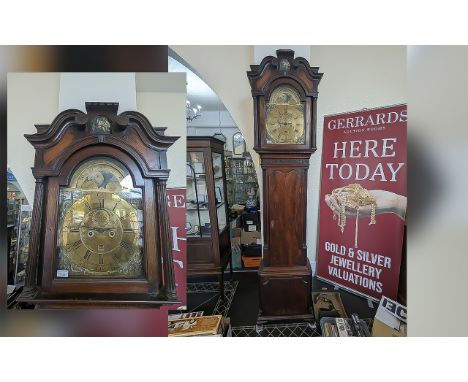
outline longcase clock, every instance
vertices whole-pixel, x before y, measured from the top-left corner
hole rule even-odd
[[[316,150],[315,144],[317,88],[322,76],[317,67],[311,67],[306,59],[300,57],[294,58],[294,50],[277,50],[277,57],[269,56],[263,59],[260,65],[253,65],[247,74],[250,82],[254,104],[255,142],[254,150],[260,155],[263,183],[263,258],[259,269],[260,283],[260,307],[259,322],[292,319],[313,320],[311,294],[311,268],[307,255],[306,235],[307,195],[307,176],[310,155]]]
[[[167,204],[166,184],[169,174],[166,157],[167,150],[178,138],[164,135],[164,128],[154,128],[142,114],[132,111],[117,114],[118,103],[93,103],[86,103],[86,113],[72,109],[61,112],[50,125],[37,125],[37,133],[25,136],[36,150],[33,172],[36,183],[25,288],[18,300],[24,304],[32,304],[40,308],[77,308],[93,306],[110,307],[158,307],[162,305],[179,303],[176,292]]]

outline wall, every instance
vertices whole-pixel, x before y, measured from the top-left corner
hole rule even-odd
[[[168,188],[186,187],[186,121],[185,117],[186,89],[186,80],[185,73],[152,73],[150,74],[140,74],[146,76],[150,75],[157,82],[149,91],[139,92],[137,87],[137,110],[145,115],[155,127],[167,127],[165,134],[180,137],[173,146],[167,152],[168,166],[171,170],[170,176],[167,183]]]
[[[69,109],[75,108],[82,109],[86,102],[92,102],[96,100],[108,100],[105,102],[119,102],[119,106],[118,113],[132,110],[136,110],[136,88],[135,73],[61,73],[60,78],[59,112]]]
[[[250,70],[250,66],[254,61],[254,52],[252,46],[170,46],[174,51],[194,68],[197,73],[214,91],[229,112],[235,124],[243,134],[248,148],[253,146],[254,137],[253,130],[253,106],[250,93],[250,86],[247,79],[246,72]],[[255,152],[252,152],[252,156],[256,158]]]
[[[36,133],[35,124],[50,124],[59,112],[60,94],[68,94],[60,84],[60,73],[8,73],[7,108],[8,118],[7,162],[17,179],[30,203],[33,199],[35,182],[30,169],[34,163],[34,150],[24,137],[24,134]],[[131,90],[126,79],[128,92],[133,92],[133,98],[137,98],[137,110],[146,115],[154,126],[167,126],[166,135],[182,136],[168,151],[168,163],[172,170],[168,182],[168,187],[185,187],[185,133],[185,108],[186,90],[185,73],[145,73],[139,80],[145,82],[145,76],[156,77],[151,81],[151,87],[145,87],[143,92],[138,92],[134,82]],[[94,101],[109,101],[108,95],[99,96],[96,87],[89,89],[89,96]],[[67,95],[67,105],[84,110],[82,94],[74,101]],[[80,74],[84,76],[95,76],[95,74]],[[112,99],[113,103],[120,99]],[[119,81],[116,75],[114,81]]]
[[[198,118],[187,123],[187,136],[212,136],[216,133],[222,132],[226,136],[227,140],[226,150],[233,151],[233,135],[240,131],[228,111],[224,110],[219,113],[218,111],[202,111],[202,115]]]
[[[187,136],[212,136],[220,131],[219,127],[187,127]],[[233,151],[233,135],[240,130],[236,127],[223,127],[221,131],[226,137],[227,141],[226,150]]]
[[[411,226],[408,232],[407,270],[409,276],[407,280],[409,315],[408,335],[413,336],[468,336],[468,266],[467,245],[468,217],[466,205],[466,195],[468,187],[465,165],[467,158],[468,130],[466,120],[468,79],[466,72],[468,65],[468,46],[409,46],[408,51],[408,79],[409,95],[408,106],[410,115],[408,127],[409,158],[412,174],[408,179],[408,188],[411,194]],[[447,314],[441,314],[442,309],[450,308],[450,325],[447,325]]]
[[[308,183],[308,220],[307,235],[308,255],[315,272],[318,220],[318,205],[320,182],[321,148],[324,115],[360,109],[406,102],[406,48],[394,46],[310,46],[309,60],[312,66],[319,66],[324,75],[319,87],[317,135],[318,150],[311,156]],[[246,139],[247,149],[251,151],[258,172],[258,158],[253,149],[253,105],[246,73],[255,61],[261,60],[260,54],[271,54],[278,48],[288,48],[288,46],[229,46],[225,47],[213,46],[173,46],[172,49],[192,66],[221,99],[238,127]],[[309,46],[300,48],[300,56],[308,52]]]
[[[290,49],[294,50],[296,57],[300,57],[309,58],[310,56],[311,47],[306,45],[255,45],[254,48],[254,63],[258,65],[265,57],[270,56],[276,56],[276,50],[281,49]]]
[[[318,212],[320,185],[321,163],[323,132],[323,121],[325,115],[381,106],[403,103],[407,102],[406,75],[406,46],[311,46],[310,66],[319,66],[323,76],[319,86],[317,129],[317,151],[311,156],[308,180],[308,220],[307,239],[309,251],[309,257],[314,270],[316,265],[316,249],[318,238]]]
[[[7,82],[7,162],[23,191],[29,203],[33,202],[35,182],[30,169],[34,164],[34,149],[22,135],[36,133],[35,124],[49,124],[58,113],[60,78],[60,73],[8,73]]]
[[[219,112],[217,111],[212,111],[202,110],[201,116],[192,121],[188,121],[187,124],[188,127],[236,127],[236,125],[229,113],[230,112],[224,111]]]

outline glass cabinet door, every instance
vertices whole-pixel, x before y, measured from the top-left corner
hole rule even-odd
[[[248,193],[252,192],[253,188],[255,192],[258,188],[258,184],[254,166],[253,162],[249,154],[248,154],[241,158],[233,158],[232,163],[233,189],[233,198],[232,196],[233,203],[245,204],[249,198]]]
[[[25,280],[25,274],[29,251],[29,238],[30,226],[32,214],[32,210],[31,206],[27,205],[22,205],[19,213],[18,226],[17,242],[16,253],[16,262],[15,281],[15,285],[23,285]]]
[[[187,159],[186,167],[187,179],[187,194],[186,217],[186,233],[187,237],[211,237],[211,228],[209,212],[209,204],[206,181],[206,171],[204,161],[204,152],[187,152]]]
[[[226,211],[226,197],[224,192],[223,175],[223,167],[222,154],[218,153],[212,153],[213,168],[214,180],[215,202],[217,214],[218,225],[219,233],[225,228],[227,224]]]

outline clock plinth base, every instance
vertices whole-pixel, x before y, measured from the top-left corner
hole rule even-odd
[[[258,323],[264,323],[270,321],[313,321],[314,317],[312,308],[311,287],[312,280],[310,262],[303,266],[267,267],[262,262],[259,269],[260,287],[260,314],[258,318]]]
[[[117,295],[113,294],[77,294],[72,296],[63,294],[54,294],[42,292],[35,287],[34,289],[27,289],[17,299],[18,303],[25,305],[33,305],[37,308],[50,310],[55,309],[63,309],[100,308],[104,309],[111,308],[158,308],[167,305],[178,305],[181,303],[176,297],[167,299],[155,298],[149,298],[148,294],[121,294]]]

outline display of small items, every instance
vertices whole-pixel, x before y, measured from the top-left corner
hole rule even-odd
[[[232,223],[237,227],[231,228],[231,248],[233,264],[233,269],[246,269],[259,267],[262,257],[261,231],[259,213],[258,211],[249,213],[245,211]]]
[[[241,234],[242,261],[244,268],[254,268],[259,266],[261,261],[262,255],[261,234],[259,212],[246,212],[241,215],[242,226],[243,228]]]
[[[250,199],[249,196],[253,189],[258,190],[258,184],[255,170],[253,162],[249,154],[247,153],[242,157],[231,157],[227,158],[226,167],[230,166],[229,176],[228,177],[228,190],[229,205],[233,205],[238,203],[245,204]],[[253,198],[256,199],[256,194]]]
[[[32,212],[32,208],[27,204],[25,199],[18,198],[18,196],[23,194],[19,192],[10,192],[7,199],[7,217],[8,239],[8,284],[18,286],[23,285],[25,277],[25,270],[29,252],[29,237],[30,223]]]
[[[257,211],[257,205],[256,190],[255,188],[251,188],[251,189],[248,193],[247,191],[248,198],[246,201],[246,211],[248,212],[252,212]]]

